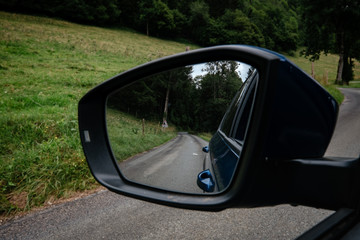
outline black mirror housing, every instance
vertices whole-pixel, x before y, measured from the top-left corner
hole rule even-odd
[[[278,77],[273,87],[275,88],[271,106],[269,124],[266,153],[267,159],[283,159],[306,158],[321,158],[324,154],[331,139],[336,123],[338,111],[338,106],[334,98],[328,93],[315,81],[310,81],[309,76],[287,61],[279,61]]]
[[[157,60],[140,66],[116,76],[93,89],[80,100],[78,111],[80,136],[85,155],[90,169],[97,181],[112,191],[147,201],[178,207],[193,209],[217,211],[230,207],[250,207],[272,205],[283,203],[314,205],[333,209],[348,204],[348,199],[338,199],[334,202],[325,198],[312,201],[310,195],[304,198],[298,197],[298,192],[285,197],[284,191],[291,187],[294,180],[288,179],[282,179],[292,173],[282,174],[283,169],[293,169],[292,160],[296,158],[321,158],[329,144],[336,122],[338,107],[336,101],[314,80],[281,55],[264,49],[247,46],[230,45],[214,47],[191,51]],[[107,134],[105,115],[105,107],[107,98],[112,92],[147,76],[174,68],[192,64],[219,60],[234,60],[243,62],[256,67],[259,73],[259,79],[256,89],[251,120],[248,126],[246,141],[242,147],[241,160],[237,165],[229,186],[223,192],[206,195],[179,193],[138,184],[127,180],[122,174],[117,165],[111,150]],[[346,171],[358,164],[353,163],[340,166]],[[354,176],[350,173],[349,178]]]

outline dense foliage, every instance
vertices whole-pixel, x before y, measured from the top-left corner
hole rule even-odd
[[[221,1],[187,0],[183,1],[165,0],[136,0],[132,1],[122,0],[105,0],[99,1],[71,0],[55,1],[33,0],[0,0],[0,6],[10,10],[49,15],[83,23],[102,25],[112,25],[129,27],[153,36],[186,39],[204,46],[223,44],[248,44],[260,46],[279,51],[287,51],[295,50],[299,39],[297,7],[293,0],[279,0],[265,1],[259,0],[249,1],[245,0]]]
[[[220,61],[216,62],[209,62],[203,65],[203,74],[194,76],[194,70],[192,66],[176,69],[153,75],[145,79],[125,88],[114,94],[108,100],[108,107],[133,115],[137,118],[160,123],[165,121],[181,130],[200,132],[212,132],[216,131],[228,105],[242,85],[243,81],[237,70],[241,64],[233,61]],[[249,68],[248,75],[254,68]]]
[[[186,39],[202,46],[206,46],[226,44],[248,44],[267,48],[276,51],[291,53],[299,47],[305,46],[303,53],[313,61],[318,59],[320,52],[339,54],[338,72],[336,82],[348,81],[353,79],[354,59],[360,60],[360,36],[357,25],[360,17],[360,0],[340,0],[322,1],[300,0],[230,0],[224,1],[186,0],[182,1],[168,0],[103,0],[99,1],[71,0],[54,1],[38,0],[0,0],[0,7],[10,11],[18,11],[28,13],[43,14],[53,17],[58,17],[81,23],[131,28],[151,36],[166,38]]]

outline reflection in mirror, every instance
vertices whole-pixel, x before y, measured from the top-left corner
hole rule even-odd
[[[216,192],[223,189],[216,186],[216,178],[213,165],[216,164],[216,159],[211,159],[211,150],[208,146],[213,134],[217,131],[224,114],[233,97],[237,96],[246,79],[256,70],[252,67],[246,64],[234,61],[216,61],[177,68],[141,79],[128,86],[116,91],[108,97],[106,114],[108,135],[113,154],[121,172],[128,180],[150,186],[179,192],[194,193]],[[199,181],[198,177],[206,175],[201,174],[204,170],[212,178]],[[198,185],[211,181],[215,182],[215,187],[206,187]],[[235,169],[231,169],[226,174],[231,178]]]

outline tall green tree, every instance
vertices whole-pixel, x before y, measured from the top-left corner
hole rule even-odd
[[[140,11],[139,15],[139,19],[142,24],[146,26],[146,32],[149,37],[151,31],[157,35],[164,36],[170,32],[175,29],[175,23],[173,13],[165,3],[160,0],[139,0],[139,7]]]
[[[190,9],[189,14],[188,29],[186,33],[185,34],[196,41],[197,42],[204,45],[208,42],[208,38],[207,27],[209,24],[210,20],[209,7],[207,3],[205,1],[201,0],[196,0],[190,4],[189,9]]]
[[[265,45],[264,37],[259,28],[253,23],[250,20],[242,11],[237,9],[235,10],[226,10],[224,14],[218,19],[213,22],[213,26],[218,27],[211,30],[211,36],[212,44],[246,44],[259,46],[264,47]]]
[[[0,0],[0,8],[31,13],[42,14],[88,24],[124,26],[132,28],[153,36],[164,37],[175,37],[189,40],[203,46],[223,44],[247,44],[265,47],[277,51],[289,52],[295,49],[299,41],[298,28],[298,16],[297,12],[300,0],[233,0],[218,1],[212,0],[185,0],[181,1],[171,0],[134,0],[130,1],[122,0],[55,0],[51,1],[43,0]]]
[[[200,84],[199,93],[200,97],[199,101],[201,102],[203,107],[199,110],[201,113],[199,121],[201,122],[201,130],[211,132],[216,130],[226,110],[232,99],[240,88],[243,82],[236,70],[239,65],[239,63],[232,61],[219,61],[215,62],[210,62],[206,64],[205,71],[207,73],[197,80]]]
[[[223,15],[224,15],[226,10],[233,10],[237,9],[239,4],[238,1],[239,0],[224,0],[220,1],[216,0],[207,0],[207,2],[209,5],[209,12],[211,16],[212,17],[217,18]]]
[[[337,71],[336,82],[338,84],[342,84],[343,80],[344,65],[346,68],[346,62],[349,63],[349,59],[353,58],[354,50],[360,36],[358,24],[360,21],[360,0],[324,0],[318,1],[306,0],[302,0],[303,12],[303,19],[305,23],[305,39],[304,43],[306,48],[304,52],[305,55],[310,57],[312,61],[319,59],[321,52],[327,53],[332,52],[339,55],[339,59]]]
[[[55,0],[51,1],[43,0],[0,0],[0,6],[4,7],[7,9],[29,13],[44,14],[54,17],[59,17],[73,21],[90,24],[95,24],[100,25],[117,23],[121,12],[118,0],[100,0],[102,1],[94,0]]]
[[[243,0],[240,5],[242,10],[247,16],[252,23],[256,25],[264,37],[265,43],[265,47],[275,51],[289,52],[296,50],[299,39],[298,26],[298,15],[296,12],[296,4],[290,4],[286,1],[280,0],[257,0],[249,1]]]

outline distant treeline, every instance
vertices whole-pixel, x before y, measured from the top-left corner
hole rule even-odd
[[[360,33],[358,25],[360,21],[360,0],[330,0],[324,1],[302,0],[183,0],[54,0],[0,0],[0,8],[9,11],[43,15],[65,19],[75,22],[101,26],[130,28],[151,36],[196,43],[201,46],[208,46],[226,44],[245,44],[263,47],[276,51],[291,54],[299,47],[304,47],[302,53],[313,61],[319,59],[320,53],[332,53],[340,55],[335,83],[341,84],[354,79],[354,59],[360,60]]]
[[[242,85],[244,80],[254,72],[254,68],[250,67],[239,75],[239,68],[242,64],[232,61],[219,61],[217,62],[209,62],[203,66],[202,74],[196,76],[196,70],[191,66],[175,69],[150,76],[113,94],[107,101],[107,106],[112,109],[118,110],[132,115],[139,119],[143,119],[161,123],[165,121],[181,130],[201,132],[212,132],[216,131],[223,116],[228,106]]]
[[[44,15],[52,17],[56,17],[76,22],[104,26],[114,26],[131,28],[152,36],[169,38],[184,39],[205,46],[224,44],[249,44],[263,47],[277,51],[290,52],[296,49],[301,37],[299,30],[299,0],[273,0],[269,1],[255,0],[227,0],[223,1],[213,0],[130,0],[51,0],[0,0],[0,7],[4,10]]]

